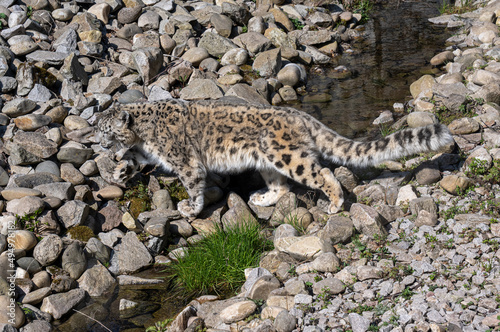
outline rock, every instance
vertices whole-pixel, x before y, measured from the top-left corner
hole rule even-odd
[[[219,35],[226,38],[230,37],[233,23],[229,17],[219,14],[215,13],[211,15],[210,20],[211,25],[213,26]]]
[[[120,187],[116,186],[107,186],[97,192],[97,197],[102,199],[105,200],[111,200],[118,199],[123,197],[123,191]]]
[[[63,243],[60,237],[56,235],[50,234],[52,235],[45,236],[35,247],[33,253],[33,257],[43,266],[47,266],[53,264],[57,260],[63,249]]]
[[[25,320],[25,316],[23,311],[17,304],[14,298],[4,295],[0,295],[0,324],[8,324],[13,326],[16,328],[20,328],[24,324]]]
[[[118,21],[122,24],[127,24],[135,22],[138,19],[142,12],[142,7],[140,6],[137,6],[129,8],[126,7],[121,9],[118,13],[117,17]]]
[[[111,256],[109,271],[116,275],[121,274],[134,273],[147,266],[153,262],[153,259],[144,245],[138,240],[134,232],[129,232],[122,238],[121,243],[115,246]]]
[[[161,217],[157,217],[155,218],[151,218],[144,226],[144,230],[148,233],[154,236],[159,237],[163,237],[168,235],[169,225],[169,220],[166,218]]]
[[[2,109],[2,113],[9,116],[9,117],[13,118],[24,115],[29,113],[36,107],[36,103],[35,102],[28,99],[21,98],[17,98],[10,101],[5,104]]]
[[[288,65],[287,65],[280,70],[277,75],[277,79],[284,85],[292,86],[292,87],[297,85],[301,80],[302,75],[301,74],[301,69],[298,65],[292,64]]]
[[[277,332],[290,332],[295,329],[297,324],[297,320],[295,316],[291,315],[287,310],[282,310],[284,311],[279,312],[274,321],[274,326]]]
[[[41,269],[41,265],[34,258],[30,257],[22,257],[16,260],[16,262],[18,266],[26,271],[30,274],[34,274],[40,271]]]
[[[41,212],[44,208],[44,204],[43,200],[38,197],[32,196],[26,196],[19,199],[15,199],[8,202],[6,207],[6,211],[18,216],[22,217],[26,215],[31,215],[37,212]]]
[[[349,320],[353,332],[367,332],[370,325],[370,321],[366,318],[356,313],[349,313],[348,318],[349,316]]]
[[[61,265],[64,270],[67,271],[72,279],[78,279],[82,274],[85,270],[87,262],[85,255],[82,248],[78,242],[73,242],[65,249],[62,255],[62,261]]]
[[[354,224],[350,218],[340,216],[336,215],[337,216],[332,216],[328,219],[325,227],[319,233],[321,238],[328,239],[333,243],[331,244],[344,243],[352,237]]]
[[[357,276],[360,281],[371,279],[378,279],[382,278],[384,274],[382,269],[378,267],[372,266],[359,266],[357,269]]]
[[[419,79],[411,84],[410,87],[410,92],[413,98],[417,98],[417,96],[421,93],[432,89],[432,88],[436,82],[434,78],[430,75],[424,75]]]
[[[45,297],[50,296],[52,292],[50,287],[43,287],[45,288],[38,289],[29,293],[23,298],[22,303],[25,304],[31,304],[35,305],[41,302]]]
[[[82,289],[74,289],[64,293],[54,294],[44,298],[42,305],[40,309],[44,312],[51,314],[54,319],[58,319],[68,312],[82,301],[84,300],[85,296],[85,291]]]
[[[123,213],[114,201],[110,201],[106,206],[99,210],[97,215],[97,219],[100,223],[103,231],[109,231],[119,226],[122,221]]]
[[[285,237],[278,239],[274,239],[275,247],[279,250],[284,252],[299,260],[304,260],[318,257],[321,253],[332,251],[331,245],[330,245],[323,240],[316,236],[308,235],[309,236],[297,237]]]
[[[334,295],[343,292],[345,288],[345,286],[343,282],[336,278],[326,278],[322,280],[313,284],[313,292],[315,295],[323,293]]]
[[[220,62],[222,66],[225,66],[233,64],[239,66],[240,66],[247,63],[248,57],[248,53],[245,49],[241,48],[234,48],[236,49],[232,49],[225,53]]]
[[[160,48],[154,47],[147,47],[136,50],[132,53],[132,57],[135,67],[138,71],[141,76],[143,81],[148,85],[151,79],[157,75],[163,63],[163,59],[162,54]],[[118,80],[113,82],[114,91],[109,91],[109,90],[102,92],[105,93],[110,94],[121,86],[122,82]]]
[[[61,146],[57,154],[57,158],[61,163],[68,162],[74,164],[75,166],[79,166],[86,162],[90,158],[93,153],[93,149],[87,148],[83,145],[79,143],[71,141]]]
[[[478,122],[476,120],[469,118],[462,118],[453,121],[448,125],[448,129],[449,127],[451,133],[455,135],[460,135],[473,133],[478,131],[480,127]]]
[[[14,122],[19,129],[26,131],[32,131],[47,125],[51,123],[51,118],[47,116],[39,114],[27,114],[29,115],[20,116],[14,119]]]
[[[408,126],[411,128],[415,128],[438,123],[438,121],[435,115],[431,113],[427,112],[413,112],[408,115],[407,120]]]
[[[459,192],[463,192],[472,184],[471,180],[465,177],[454,175],[448,175],[443,178],[439,183],[442,188],[451,194],[457,195]]]
[[[209,79],[195,79],[187,86],[181,90],[180,94],[180,98],[187,100],[217,99],[224,97],[222,91],[215,83],[215,82]]]
[[[281,53],[280,49],[271,50],[259,53],[255,59],[252,68],[255,71],[262,77],[268,77],[276,75],[281,67]]]
[[[38,190],[26,188],[10,188],[2,191],[0,193],[4,199],[8,201],[21,198],[27,196],[40,196],[43,194]]]
[[[73,200],[67,202],[57,210],[57,215],[60,222],[62,222],[67,229],[71,227],[79,225],[85,222],[88,216],[89,212],[89,207],[85,202]]]
[[[104,266],[98,264],[85,271],[77,281],[80,288],[85,290],[91,296],[102,296],[107,291],[115,284],[115,280]]]
[[[21,56],[26,55],[36,50],[39,46],[37,43],[35,43],[31,37],[27,35],[19,35],[11,37],[8,41],[8,42],[10,46],[10,50],[17,56]]]
[[[415,226],[419,227],[424,225],[433,227],[438,223],[437,215],[429,212],[425,210],[421,210],[418,214],[416,219],[415,222]]]
[[[35,236],[32,232],[25,230],[18,230],[14,231],[12,236],[9,236],[9,243],[13,243],[14,249],[16,249],[28,251],[35,247],[36,243],[37,245],[37,240]]]
[[[364,205],[362,204],[356,203],[351,206],[350,214],[354,225],[358,231],[367,236],[373,238],[376,236],[383,236],[387,234],[387,232],[382,223],[381,217],[375,209],[369,206]]]
[[[204,32],[199,42],[198,47],[201,47],[207,50],[210,55],[217,58],[217,57],[222,56],[231,49],[239,47],[230,40],[215,33],[211,32]]]
[[[256,89],[246,84],[235,84],[226,92],[225,96],[234,96],[244,100],[249,103],[256,103],[265,105],[269,105],[269,102],[256,91]]]
[[[62,200],[69,200],[73,199],[75,194],[75,190],[73,184],[68,182],[58,182],[54,183],[48,183],[39,185],[33,188],[43,193],[45,196],[49,196],[58,198]]]
[[[234,37],[234,42],[240,47],[245,49],[252,55],[264,52],[270,48],[272,44],[270,40],[264,36],[258,33],[254,32],[248,32],[243,34],[239,35],[235,38]],[[275,52],[278,51],[276,48]]]
[[[433,66],[437,66],[444,65],[448,62],[449,62],[453,61],[454,57],[454,56],[453,52],[449,51],[445,51],[436,55],[430,60],[430,64]]]
[[[226,308],[220,312],[220,317],[224,323],[228,324],[242,320],[251,315],[257,308],[256,304],[252,301],[242,301],[231,305]]]

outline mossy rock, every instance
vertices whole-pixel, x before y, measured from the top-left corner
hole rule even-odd
[[[78,225],[80,226],[71,227],[68,231],[68,233],[72,239],[78,240],[86,243],[91,238],[96,236],[92,230],[92,229],[87,226]]]

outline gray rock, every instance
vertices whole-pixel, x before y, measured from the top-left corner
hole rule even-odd
[[[199,42],[198,46],[206,49],[211,56],[216,57],[220,57],[230,50],[239,47],[230,40],[215,33],[211,32],[205,32],[202,36]]]
[[[42,199],[38,197],[32,196],[26,196],[19,199],[13,199],[8,202],[6,207],[6,211],[11,213],[15,215],[23,216],[34,213],[37,211],[42,211],[45,205]]]
[[[249,103],[254,104],[258,104],[269,105],[269,102],[263,97],[259,94],[255,88],[243,83],[240,83],[233,86],[226,92],[225,96],[233,96],[244,100]]]
[[[333,295],[338,294],[344,291],[345,287],[344,283],[338,279],[336,278],[326,278],[322,280],[313,284],[313,293],[316,295],[322,293],[330,294]]]
[[[209,79],[196,79],[191,81],[189,85],[182,89],[180,93],[180,98],[186,100],[193,100],[214,99],[218,99],[224,96],[221,89],[215,82]]]
[[[51,332],[53,329],[52,325],[48,322],[44,320],[35,320],[23,326],[19,331],[22,332]],[[8,331],[4,331],[2,332],[6,332]]]
[[[316,48],[312,46],[306,46],[304,50],[304,52],[308,54],[312,57],[312,61],[316,64],[327,64],[331,61],[330,57],[322,53]],[[301,52],[299,52],[299,57],[301,54]]]
[[[77,33],[75,30],[68,28],[53,42],[53,47],[56,51],[58,59],[61,63],[66,59],[60,60],[59,59],[63,57],[73,58],[72,54],[76,51],[77,47],[77,37],[78,39]],[[33,56],[33,54],[30,55]]]
[[[14,119],[14,122],[19,129],[26,131],[33,131],[42,127],[50,124],[52,119],[48,116],[40,114],[27,114],[29,115],[20,116]]]
[[[84,249],[85,253],[91,257],[93,257],[100,261],[103,265],[108,263],[110,258],[111,250],[108,246],[104,245],[99,239],[92,237],[94,238],[90,238],[86,245]],[[103,234],[105,233],[100,233]]]
[[[133,273],[138,271],[152,263],[153,259],[146,248],[137,238],[136,234],[132,232],[128,232],[122,239],[120,244],[115,246],[111,256],[109,271],[116,275],[121,274]]]
[[[44,86],[40,84],[35,84],[33,88],[28,95],[28,99],[32,100],[36,102],[45,102],[49,101],[52,97],[52,94],[50,90]]]
[[[160,24],[160,20],[161,18],[159,14],[154,11],[150,10],[146,10],[139,18],[137,23],[140,28],[141,28],[145,31],[150,30],[158,30]]]
[[[33,252],[33,256],[42,266],[46,266],[50,265],[55,262],[61,253],[63,249],[63,243],[60,237],[56,235],[48,235],[43,238],[35,247]]]
[[[10,46],[10,50],[17,56],[21,56],[26,55],[36,50],[39,46],[37,43],[35,43],[31,37],[27,35],[16,35],[18,36],[14,36],[8,40],[8,42]]]
[[[87,89],[88,92],[103,94],[112,94],[118,90],[123,85],[121,80],[116,77],[103,77],[93,76],[89,81]]]
[[[296,317],[290,314],[287,310],[283,310],[277,315],[275,320],[274,322],[274,326],[277,332],[289,332],[293,331],[296,327],[297,323],[297,321]]]
[[[220,36],[228,38],[229,37],[230,37],[232,30],[233,23],[231,19],[227,16],[215,13],[213,14],[212,14],[210,18],[210,22]]]
[[[33,189],[39,190],[41,192],[46,196],[50,196],[58,198],[64,201],[73,199],[76,192],[72,183],[66,182],[59,182],[55,183],[49,183],[36,186]]]
[[[132,55],[135,67],[138,71],[142,78],[144,83],[148,84],[152,78],[158,74],[163,62],[163,58],[162,53],[160,49],[155,47],[150,47],[146,48],[142,48],[133,52]],[[112,92],[105,92],[110,94]]]
[[[24,257],[20,258],[16,261],[17,265],[31,274],[34,274],[40,271],[42,267],[38,261],[32,257]]]
[[[50,173],[58,177],[60,177],[60,172],[59,167],[55,162],[51,161],[43,161],[36,166],[35,171],[37,173]]]
[[[144,95],[141,91],[133,89],[131,90],[127,90],[125,91],[119,96],[118,101],[121,104],[126,104],[133,103],[137,102],[142,99],[146,97]]]
[[[382,236],[388,233],[387,232],[383,225],[381,218],[378,212],[372,207],[357,203],[356,203],[351,206],[350,214],[354,225],[357,230],[367,236],[372,238],[376,236]]]
[[[128,24],[134,22],[138,19],[142,12],[142,7],[140,6],[137,6],[129,8],[127,7],[123,8],[118,12],[117,17],[118,21],[122,24]]]
[[[82,274],[85,270],[87,263],[85,255],[82,248],[78,242],[73,242],[65,249],[62,255],[62,263],[61,265],[63,269],[69,273],[70,277],[74,279],[78,279]]]
[[[21,98],[17,98],[10,101],[6,103],[2,109],[2,112],[10,117],[16,117],[24,115],[29,113],[36,107],[36,103],[35,102],[28,99]]]
[[[235,39],[234,37],[234,42],[240,47],[246,49],[251,55],[255,55],[261,52],[267,51],[272,45],[271,40],[265,37],[261,34],[254,32],[249,32],[239,35]]]
[[[36,62],[40,62],[45,63],[51,66],[57,66],[63,64],[64,61],[67,56],[67,53],[54,52],[48,51],[39,51],[41,50],[30,53],[26,57],[26,59],[30,61]]]
[[[116,282],[109,272],[104,266],[98,264],[85,271],[77,281],[80,288],[85,290],[91,296],[103,296]]]
[[[59,220],[63,223],[66,228],[68,228],[79,225],[85,222],[88,216],[89,212],[89,207],[85,202],[73,200],[67,202],[57,210],[57,215]]]
[[[353,332],[367,332],[370,325],[370,321],[366,318],[356,313],[351,313],[348,315],[351,326]]]
[[[43,288],[35,290],[26,294],[22,301],[23,304],[32,304],[34,305],[40,303],[45,297],[49,296],[52,292],[50,287],[43,287]]]
[[[54,319],[58,319],[68,312],[77,305],[84,300],[85,296],[85,291],[82,289],[75,289],[64,293],[57,294],[51,295],[45,298],[40,309],[44,312],[51,314]]]
[[[343,243],[350,239],[353,233],[353,229],[354,225],[351,219],[346,217],[338,216],[331,216],[327,221],[326,225],[321,232],[321,237],[327,239],[331,240],[332,244]]]
[[[78,60],[78,57],[72,52],[66,57],[62,66],[60,70],[60,74],[65,78],[69,80],[77,81],[81,81],[83,85],[88,85],[88,76],[83,67]],[[69,29],[70,32],[74,30]]]
[[[69,142],[60,147],[59,151],[57,154],[57,159],[61,162],[68,162],[73,164],[76,166],[80,166],[89,159],[93,153],[93,149],[87,148],[83,145],[75,142]]]
[[[3,93],[7,93],[12,91],[16,89],[18,84],[16,79],[12,77],[4,76],[2,77],[0,77],[0,91]]]

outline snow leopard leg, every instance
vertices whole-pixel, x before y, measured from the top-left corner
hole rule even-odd
[[[204,190],[206,186],[206,178],[207,174],[205,170],[200,167],[192,168],[185,165],[181,171],[177,172],[179,178],[185,187],[190,198],[179,202],[177,208],[182,215],[189,218],[194,218],[204,209]]]
[[[266,170],[260,172],[266,184],[267,188],[264,188],[253,193],[250,197],[250,202],[255,205],[260,206],[268,206],[276,204],[281,196],[289,192],[290,188],[287,182],[287,178],[274,170]]]

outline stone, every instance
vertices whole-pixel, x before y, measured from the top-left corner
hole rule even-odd
[[[161,49],[157,47],[148,47],[135,50],[132,54],[132,56],[135,67],[138,71],[141,76],[143,81],[147,84],[158,74],[161,67],[163,63],[163,59]],[[117,88],[121,85],[121,81],[119,80],[116,82]],[[103,92],[110,94],[113,92]]]
[[[279,239],[275,239],[274,243],[277,249],[286,253],[299,260],[304,260],[318,257],[318,256],[324,252],[332,251],[331,245],[330,245],[323,240],[316,236],[308,235],[309,236],[297,237],[284,237]]]
[[[357,273],[356,273],[358,280],[363,281],[363,280],[374,279],[378,279],[382,278],[384,274],[382,269],[378,267],[372,266],[368,266],[364,265],[366,266],[359,266],[357,269]]]
[[[290,32],[294,30],[295,28],[293,24],[288,17],[281,9],[277,8],[273,8],[268,11],[273,15],[276,22],[277,23],[287,31]]]
[[[105,77],[93,76],[90,80],[87,88],[87,92],[102,94],[107,94],[111,95],[116,91],[122,86],[122,82],[119,78],[115,77]]]
[[[167,218],[157,217],[155,218],[151,218],[144,226],[144,230],[148,233],[154,236],[159,237],[163,237],[168,235],[169,226],[169,222]]]
[[[62,179],[73,185],[80,185],[85,183],[85,178],[83,174],[71,164],[69,163],[63,163],[65,164],[61,164],[60,170]]]
[[[387,232],[383,225],[381,218],[378,212],[373,208],[369,206],[357,203],[353,203],[350,210],[352,220],[355,227],[359,232],[371,238],[378,236],[383,236],[387,234]]]
[[[15,249],[28,251],[35,247],[36,243],[37,245],[37,240],[35,236],[32,232],[25,230],[17,230],[13,232],[13,235],[9,235],[9,243],[12,243]]]
[[[301,80],[301,71],[299,66],[295,64],[290,64],[292,65],[287,65],[280,70],[277,75],[277,79],[284,85],[292,86],[292,87],[297,85]]]
[[[186,238],[190,237],[193,233],[193,226],[188,222],[184,219],[179,219],[181,220],[175,220],[170,222],[169,227],[169,233],[179,235],[185,238]]]
[[[123,213],[114,201],[110,201],[108,204],[99,210],[97,215],[97,219],[101,225],[102,231],[109,231],[119,226],[122,221]]]
[[[88,12],[95,15],[99,20],[106,24],[108,23],[108,18],[111,11],[111,6],[107,3],[100,3],[92,6],[88,9]]]
[[[77,281],[80,288],[85,290],[89,295],[94,297],[99,296],[103,296],[116,282],[107,269],[103,265],[97,264],[89,269],[85,271]]]
[[[211,15],[210,20],[211,25],[214,27],[218,34],[222,36],[227,38],[230,37],[232,29],[233,24],[232,20],[228,17],[224,15],[216,13],[215,13]]]
[[[210,55],[217,58],[223,56],[225,53],[234,48],[238,48],[238,46],[228,39],[213,32],[206,31],[202,36],[198,44],[198,46],[206,49]]]
[[[478,122],[475,120],[471,118],[461,118],[459,119],[453,120],[448,126],[449,129],[452,134],[456,135],[460,135],[473,133],[478,131],[480,127]]]
[[[20,116],[14,119],[14,122],[19,129],[26,131],[33,131],[47,125],[51,123],[51,118],[47,116],[39,114],[27,114],[29,115]]]
[[[277,332],[289,332],[293,331],[296,327],[297,323],[297,318],[289,313],[287,310],[282,310],[284,311],[279,312],[274,321],[274,326]]]
[[[45,297],[50,296],[52,292],[50,287],[45,287],[33,291],[28,293],[23,299],[22,302],[24,304],[32,304],[34,305],[40,303]]]
[[[203,48],[199,47],[194,47],[196,48],[191,48],[184,53],[182,57],[182,59],[188,61],[194,65],[192,66],[198,67],[201,62],[202,61],[210,56],[207,50]]]
[[[7,324],[11,325],[15,328],[20,328],[24,324],[25,320],[25,315],[23,311],[17,304],[14,298],[9,297],[11,296],[4,295],[0,295],[0,324]],[[13,324],[9,323],[13,321]],[[12,315],[9,314],[12,312]]]
[[[26,196],[40,196],[43,194],[38,190],[27,188],[7,188],[9,189],[2,190],[0,193],[4,199],[8,201],[16,199],[19,199]]]
[[[255,59],[252,68],[255,71],[262,77],[268,77],[273,76],[277,74],[281,67],[281,53],[280,49],[271,50],[259,53]]]
[[[224,66],[231,65],[231,64],[239,66],[246,64],[246,63],[248,59],[248,53],[245,49],[241,48],[236,48],[230,50],[224,54],[224,55],[221,59],[221,65]]]
[[[122,198],[124,194],[122,189],[120,187],[116,186],[107,186],[97,192],[97,197],[106,200],[111,200],[118,199]]]
[[[56,235],[51,234],[46,236],[34,247],[33,256],[42,266],[48,266],[52,264],[57,260],[63,249],[63,243],[60,237]]]
[[[44,161],[40,163],[36,166],[35,171],[37,173],[50,173],[58,177],[60,177],[60,173],[59,166],[57,163],[47,160],[49,161]]]
[[[454,58],[454,56],[453,52],[449,51],[445,51],[436,55],[430,60],[430,64],[433,66],[437,66],[444,65],[449,62],[452,62]]]
[[[86,220],[89,214],[89,206],[85,203],[81,201],[73,200],[67,202],[57,210],[57,215],[60,222],[62,222],[67,229],[71,227],[83,224]]]
[[[26,215],[31,215],[41,211],[45,208],[43,200],[41,198],[33,196],[26,196],[19,199],[15,199],[8,202],[6,207],[6,211],[18,216],[23,217]]]
[[[323,293],[334,295],[343,292],[345,288],[345,286],[343,282],[336,278],[325,278],[313,284],[313,292],[315,295]]]
[[[118,21],[122,24],[127,24],[135,22],[138,19],[142,12],[142,7],[140,6],[137,6],[129,8],[127,7],[123,8],[118,12],[117,17]]]
[[[234,38],[234,43],[240,47],[247,50],[251,55],[256,55],[259,53],[266,51],[270,48],[272,44],[270,40],[261,34],[254,32],[249,32],[239,35]]]
[[[226,93],[225,96],[232,96],[237,97],[244,100],[249,103],[258,104],[269,105],[269,103],[263,96],[259,94],[255,88],[243,83],[233,85]]]
[[[220,317],[224,323],[228,324],[242,320],[251,315],[257,308],[256,304],[252,301],[242,301],[233,304],[224,309],[220,313]]]
[[[33,52],[34,51],[40,46],[32,40],[34,39],[27,35],[19,35],[11,37],[8,41],[8,42],[10,46],[10,50],[17,56],[23,56]]]
[[[120,243],[115,246],[111,256],[109,271],[116,275],[121,274],[133,273],[138,271],[152,263],[153,259],[144,245],[137,238],[136,234],[132,232],[128,232],[122,239]]]
[[[187,100],[218,99],[223,97],[222,91],[215,82],[209,79],[195,79],[187,86],[181,90],[180,94],[180,98]]]
[[[472,181],[469,179],[465,177],[456,175],[448,175],[443,178],[439,183],[442,188],[451,194],[456,195],[460,193],[458,192],[464,192],[471,184],[472,186]]]
[[[73,199],[75,194],[75,190],[73,184],[68,182],[56,182],[52,183],[48,183],[39,185],[33,188],[40,191],[46,196],[55,197],[64,201]]]
[[[16,260],[16,262],[18,266],[26,271],[30,274],[34,274],[40,271],[41,269],[41,265],[32,257],[22,257]]]
[[[330,240],[332,244],[344,243],[352,237],[354,224],[350,218],[335,215],[328,218],[325,227],[320,231],[319,236],[322,238]]]
[[[87,148],[82,144],[75,142],[71,141],[61,146],[57,154],[57,158],[61,163],[68,162],[74,164],[75,166],[79,166],[86,162],[90,158],[93,153],[93,149]]]
[[[78,279],[86,269],[87,261],[83,249],[78,242],[73,242],[63,252],[61,261],[62,261],[61,265],[64,270],[69,273],[69,276],[73,279]]]
[[[408,115],[407,120],[408,126],[411,128],[415,128],[424,126],[438,123],[439,122],[434,114],[427,112],[413,112]]]
[[[85,299],[85,291],[82,289],[74,289],[64,293],[54,294],[44,298],[42,305],[40,308],[43,312],[50,314],[55,320],[60,318]]]
[[[36,103],[35,102],[28,99],[21,98],[17,98],[10,101],[5,104],[2,109],[2,113],[9,116],[9,117],[13,118],[24,115],[29,113],[36,107]]]
[[[367,332],[370,325],[370,320],[356,313],[349,313],[348,317],[350,322],[352,331],[355,332]]]
[[[410,87],[410,92],[413,98],[417,98],[420,93],[427,91],[432,89],[432,88],[436,83],[435,78],[430,75],[424,75],[416,81],[411,84]]]

